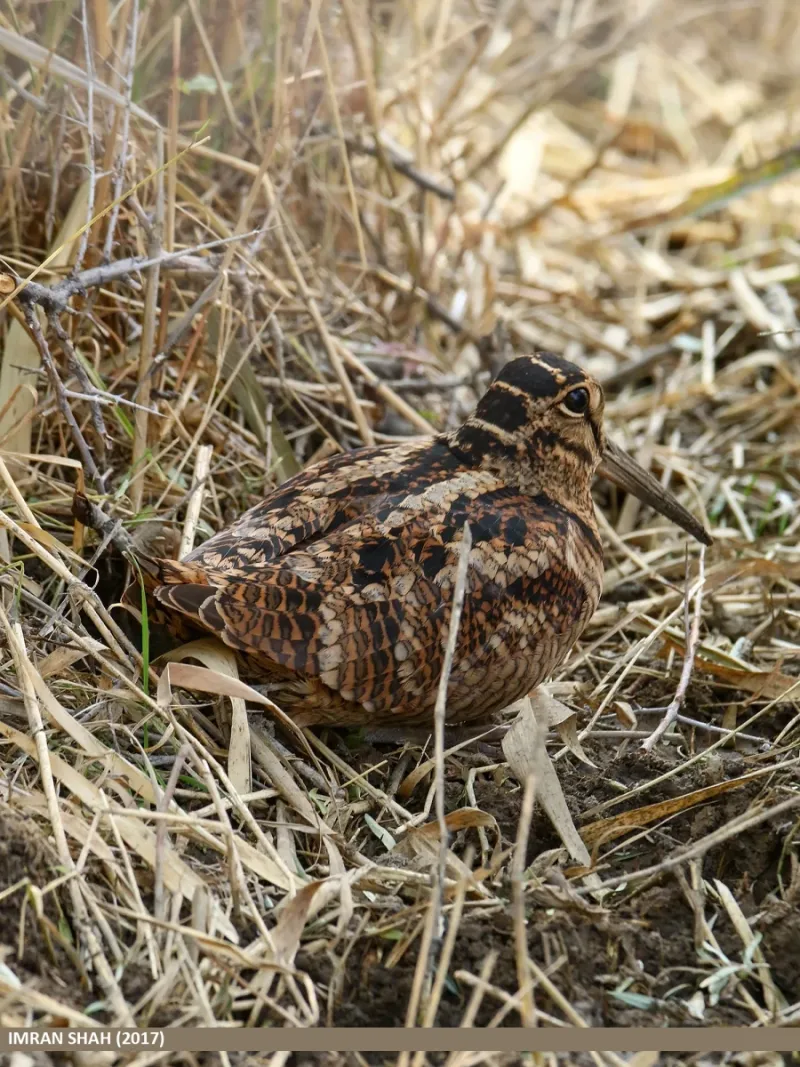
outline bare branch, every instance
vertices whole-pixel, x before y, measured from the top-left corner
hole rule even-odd
[[[101,475],[93,456],[74,415],[38,317],[33,307],[29,305],[23,305],[25,320],[29,330],[38,348],[43,365],[49,377],[56,399],[57,404],[69,428],[74,442],[79,452],[86,471],[101,492],[105,492],[105,475]]]
[[[75,295],[85,295],[89,289],[109,284],[114,281],[122,280],[153,267],[194,270],[206,273],[214,272],[215,264],[209,260],[198,258],[200,253],[225,246],[233,241],[240,241],[251,237],[260,231],[254,230],[248,232],[214,240],[188,249],[171,253],[163,252],[155,256],[131,257],[85,270],[79,274],[66,278],[52,286],[46,286],[34,281],[27,282],[16,297],[22,305],[38,305],[48,314],[60,314],[69,310],[68,303]],[[6,270],[13,276],[18,285],[25,281],[7,266]]]

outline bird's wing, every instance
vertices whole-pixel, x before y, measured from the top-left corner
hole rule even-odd
[[[307,547],[320,537],[369,510],[376,499],[392,491],[398,482],[406,483],[424,456],[426,471],[429,465],[429,453],[435,452],[442,462],[453,465],[456,461],[445,445],[432,445],[431,441],[414,441],[407,444],[371,447],[331,457],[291,478],[268,495],[265,500],[245,513],[229,527],[209,539],[186,556],[181,562],[215,572],[246,574],[300,547]]]
[[[557,611],[565,627],[583,613],[585,598],[558,542],[570,517],[508,489],[490,475],[461,471],[456,477],[432,484],[419,492],[384,498],[380,508],[344,523],[305,549],[298,549],[240,575],[207,574],[207,584],[173,573],[156,592],[157,600],[220,636],[232,648],[264,654],[269,660],[300,675],[316,678],[343,698],[380,712],[410,713],[431,707],[443,664],[463,523],[469,522],[473,539],[467,590],[456,655],[457,670],[461,675],[488,655],[497,654],[497,644],[511,628],[536,628],[530,612]]]

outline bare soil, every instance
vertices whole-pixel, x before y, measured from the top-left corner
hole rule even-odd
[[[753,1013],[734,997],[708,1008],[702,1022],[691,1015],[685,1003],[703,976],[697,953],[694,914],[688,902],[683,879],[668,873],[630,893],[622,892],[607,911],[571,906],[529,904],[526,913],[529,955],[545,968],[590,1026],[657,1026],[750,1025]],[[800,912],[777,898],[777,879],[786,829],[767,824],[709,851],[701,864],[705,881],[722,880],[730,888],[748,918],[759,912],[756,930],[762,934],[762,947],[776,982],[790,1004],[800,999]],[[301,953],[298,963],[330,997],[328,1022],[338,1026],[402,1026],[414,978],[418,939],[393,967],[386,964],[395,941],[363,935],[342,955]],[[468,908],[460,925],[448,984],[441,1002],[436,1025],[459,1026],[472,989],[452,977],[461,969],[477,974],[490,949],[498,953],[491,984],[513,996],[518,988],[510,902],[512,885],[506,880],[498,894],[507,902],[502,909]],[[590,749],[597,770],[569,758],[558,765],[565,796],[577,823],[586,822],[585,812],[617,795],[610,781],[632,786],[674,767],[682,758],[669,745],[644,758],[634,749],[611,752],[598,745]],[[758,780],[675,817],[664,830],[653,830],[616,854],[612,875],[649,867],[677,846],[695,841],[746,811],[764,786]],[[740,776],[752,769],[751,760],[735,752],[722,752],[647,793],[648,804]],[[521,797],[519,785],[512,777],[501,783],[479,775],[474,792],[480,808],[496,817],[505,847],[515,840]],[[560,844],[545,815],[537,809],[528,846],[527,863]],[[723,910],[713,930],[722,949],[731,960],[742,960],[743,945]],[[475,1025],[488,1026],[502,1004],[497,997],[486,996]],[[448,782],[448,799],[451,809],[465,804],[461,783]],[[644,1008],[613,995],[615,990],[649,999]],[[757,1002],[764,1002],[760,983],[748,982],[746,986]],[[511,1010],[499,1025],[519,1026],[519,1015]],[[378,752],[371,750],[363,763],[377,762]]]
[[[689,1012],[687,1001],[705,975],[698,957],[695,917],[689,903],[685,878],[668,872],[630,892],[622,890],[601,908],[575,894],[543,900],[531,896],[526,905],[528,951],[590,1026],[687,1026],[752,1024],[752,1010],[737,996],[725,996],[699,1020]],[[37,920],[30,887],[43,890],[60,875],[56,852],[33,821],[6,804],[0,806],[0,938],[6,962],[30,987],[81,1009],[99,992],[90,989],[71,946],[72,932],[69,898],[62,888],[43,893],[42,918]],[[313,979],[329,1026],[404,1026],[417,963],[419,936],[394,963],[389,955],[412,928],[407,908],[414,903],[414,893],[396,900],[398,927],[378,935],[350,930],[338,943],[320,950],[309,926],[295,964]],[[790,1004],[800,999],[800,911],[779,896],[778,876],[787,827],[768,824],[708,852],[701,863],[705,881],[724,880],[761,937],[761,946],[777,986]],[[497,904],[468,901],[435,1024],[459,1026],[473,988],[458,977],[460,970],[477,975],[490,950],[497,954],[490,985],[475,1019],[475,1025],[519,1026],[518,1012],[504,1008],[503,994],[513,998],[518,988],[508,867],[495,887]],[[558,764],[566,799],[577,823],[590,821],[585,814],[616,796],[621,785],[630,786],[675,767],[685,758],[672,746],[662,746],[652,756],[642,757],[637,749],[593,743],[587,749],[595,769],[569,757]],[[677,816],[663,828],[644,834],[615,853],[611,875],[650,866],[677,846],[697,840],[748,809],[765,786],[760,779]],[[757,758],[725,750],[648,791],[647,802],[662,800],[747,773]],[[508,775],[479,774],[474,781],[477,806],[495,818],[501,835],[496,847],[506,848],[515,841],[521,798],[519,783]],[[537,808],[525,858],[529,865],[560,842],[544,814]],[[743,945],[723,910],[713,930],[725,955],[741,961]],[[354,766],[365,770],[391,754],[384,746],[363,744],[355,750],[337,735]],[[446,789],[448,810],[464,807],[466,766],[453,761]],[[122,974],[122,988],[131,1003],[145,993],[151,979],[141,966],[131,965]],[[758,1004],[764,1003],[760,982],[747,977],[743,985]],[[456,853],[477,842],[473,829],[456,837]],[[171,1015],[164,1004],[147,1022],[168,1025]],[[421,805],[425,791],[422,787],[406,803],[412,811]],[[361,845],[380,859],[381,845],[377,838]],[[549,996],[536,994],[542,1011],[553,1010]],[[788,864],[784,855],[780,877],[788,879]]]
[[[72,949],[69,898],[63,888],[46,890],[61,874],[55,850],[36,823],[4,802],[0,802],[0,958],[20,980],[35,990],[76,1006],[81,999],[80,991],[89,992],[86,976]]]

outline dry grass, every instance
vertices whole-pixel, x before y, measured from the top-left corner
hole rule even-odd
[[[271,3],[19,3],[0,8],[0,96],[1,593],[0,858],[0,1019],[171,1025],[457,1024],[798,1023],[800,764],[800,436],[798,131],[796,67],[800,14],[793,3],[598,2]],[[334,451],[449,427],[462,418],[508,350],[560,350],[605,381],[613,433],[711,525],[717,542],[706,556],[693,672],[677,717],[647,755],[640,748],[677,689],[685,650],[684,608],[698,574],[697,551],[674,529],[597,486],[607,551],[606,598],[552,688],[577,714],[547,744],[594,867],[575,867],[536,809],[526,855],[514,858],[514,840],[532,816],[496,738],[445,737],[445,757],[430,761],[434,739],[301,734],[225,679],[231,663],[208,642],[196,655],[213,676],[144,659],[108,606],[122,591],[124,564],[70,515],[73,489],[82,488],[131,534],[192,543],[220,527],[297,469]],[[448,1065],[502,1062],[452,1053]]]

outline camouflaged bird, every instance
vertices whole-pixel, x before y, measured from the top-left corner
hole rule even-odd
[[[547,352],[511,359],[493,382],[473,413],[458,430],[427,439],[362,449],[325,460],[286,482],[237,521],[177,562],[159,559],[153,600],[199,629],[212,632],[238,652],[247,677],[270,684],[272,698],[300,724],[431,723],[447,641],[459,548],[466,522],[471,532],[465,599],[447,697],[448,722],[484,719],[534,689],[560,664],[589,621],[600,599],[603,571],[602,552],[590,489],[598,470],[707,544],[707,531],[655,479],[604,437],[602,387],[576,366]]]

